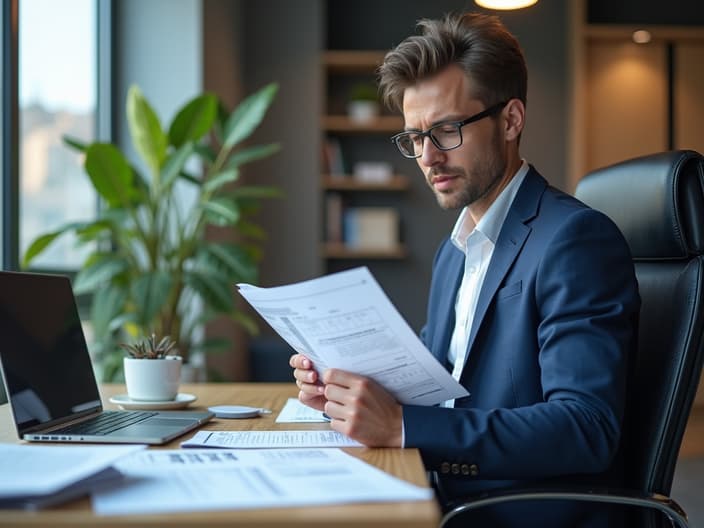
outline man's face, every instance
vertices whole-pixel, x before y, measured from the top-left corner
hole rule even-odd
[[[438,149],[428,137],[424,139],[422,155],[416,160],[440,206],[445,209],[455,209],[474,204],[480,211],[488,208],[498,192],[498,184],[505,175],[507,164],[506,146],[499,119],[489,117],[462,127],[462,145],[456,149],[445,151]],[[404,91],[403,110],[406,130],[414,129],[423,131],[439,123],[462,120],[486,109],[479,100],[471,98],[471,82],[460,68],[453,65],[430,78],[421,81]]]

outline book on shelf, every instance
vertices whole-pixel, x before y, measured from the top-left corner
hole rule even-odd
[[[325,230],[325,238],[327,242],[334,243],[341,243],[343,240],[343,206],[341,194],[336,192],[328,192],[325,198],[325,213],[326,217]]]
[[[327,137],[323,142],[322,149],[322,172],[329,174],[331,178],[343,178],[346,173],[345,169],[345,165],[339,140],[333,137]]]
[[[355,207],[344,210],[344,236],[345,244],[351,248],[360,249],[393,250],[399,246],[399,213],[391,207]]]

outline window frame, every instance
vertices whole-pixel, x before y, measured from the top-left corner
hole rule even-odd
[[[19,270],[20,257],[19,252],[20,195],[19,130],[19,32],[20,0],[10,0],[2,3],[2,124],[3,128],[2,145],[2,255],[3,270]],[[112,85],[114,66],[114,41],[113,37],[114,5],[113,0],[94,0],[96,4],[96,87],[97,91],[95,136],[96,140],[110,142],[114,136],[113,103]],[[42,267],[33,268],[31,270],[36,272],[59,273],[72,276],[79,270],[54,269]],[[96,212],[100,204],[96,195]]]

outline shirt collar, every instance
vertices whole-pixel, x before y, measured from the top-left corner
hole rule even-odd
[[[521,166],[514,176],[490,206],[477,224],[475,225],[469,213],[468,208],[464,207],[451,233],[451,241],[457,248],[464,252],[466,248],[466,241],[470,234],[475,230],[479,231],[495,244],[497,240],[505,219],[516,195],[529,169],[528,163],[523,158]]]

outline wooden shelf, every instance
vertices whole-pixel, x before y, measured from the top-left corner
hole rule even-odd
[[[390,133],[401,132],[403,129],[403,121],[401,117],[397,116],[381,116],[367,123],[361,123],[353,121],[347,116],[343,115],[327,115],[322,118],[321,126],[326,132],[341,133]]]
[[[323,66],[330,72],[344,73],[342,72],[354,73],[358,72],[363,73],[372,72],[382,63],[385,53],[380,51],[335,50],[330,50],[323,53],[322,62]]]
[[[396,248],[390,249],[362,249],[352,248],[340,243],[324,243],[322,249],[322,253],[325,258],[330,259],[404,259],[407,255],[407,251],[404,245],[399,244]]]
[[[360,181],[356,179],[351,175],[339,175],[333,176],[326,174],[322,178],[321,185],[323,189],[335,191],[372,191],[376,192],[397,191],[404,191],[410,189],[410,184],[408,178],[403,175],[393,175],[389,181],[385,182],[370,182]]]

